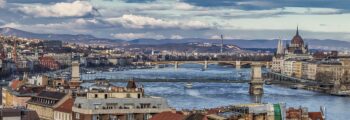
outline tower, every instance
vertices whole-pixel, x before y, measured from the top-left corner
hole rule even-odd
[[[223,35],[221,35],[221,45],[220,52],[222,55],[223,51]]]
[[[79,62],[77,61],[73,61],[72,64],[72,81],[80,81],[80,71]]]
[[[283,51],[284,47],[283,49],[283,43],[281,39],[278,40],[277,50],[276,54],[279,55],[284,54],[284,49]]]
[[[71,81],[69,83],[70,88],[75,89],[79,88],[81,83],[83,82],[80,80],[80,66],[79,68],[80,63],[77,61],[73,61],[72,64],[72,68],[71,73],[72,71],[71,76]]]
[[[251,69],[252,69],[251,74],[251,80],[249,84],[250,84],[249,91],[250,95],[262,95],[263,93],[263,82],[264,84],[262,77],[261,68],[261,64],[256,62],[254,62],[253,64],[252,62]]]

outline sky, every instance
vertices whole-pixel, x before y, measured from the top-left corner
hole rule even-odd
[[[291,39],[294,35],[298,25],[301,36],[306,39],[332,39],[350,41],[350,0],[0,0],[0,27],[9,27],[36,33],[84,34],[90,34],[97,37],[129,40],[141,38],[164,39],[172,39],[195,38],[218,39],[222,33],[225,39]]]

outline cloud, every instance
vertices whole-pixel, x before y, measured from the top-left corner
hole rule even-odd
[[[222,38],[218,35],[214,35],[209,38],[211,39],[220,39]]]
[[[265,1],[243,1],[235,3],[238,5],[245,5],[260,6],[272,6],[273,4],[273,3]]]
[[[115,34],[111,34],[112,37],[119,39],[127,40],[131,40],[143,38],[159,39],[163,39],[166,38],[162,35],[159,35],[151,33],[117,33]]]
[[[94,10],[93,6],[88,2],[84,1],[75,1],[71,3],[64,2],[56,3],[51,5],[41,4],[22,4],[21,7],[20,7],[16,9],[26,14],[35,16],[36,17],[80,17],[85,16],[89,14],[93,14]]]
[[[183,36],[179,35],[173,35],[169,38],[174,39],[183,39]]]
[[[0,0],[0,8],[3,8],[5,6],[6,2],[6,0]]]
[[[207,29],[211,27],[213,27],[212,26],[206,23],[200,21],[196,21],[192,20],[187,21],[167,20],[154,18],[150,17],[136,15],[128,14],[117,18],[109,18],[105,19],[105,21],[111,24],[115,24],[120,25],[126,28],[142,29],[145,28],[171,28],[190,29]]]
[[[94,25],[98,25],[100,24],[97,20],[93,19],[84,19],[80,18],[67,22],[52,23],[44,24],[22,24],[13,22],[2,25],[1,27],[9,27],[23,30],[32,32],[41,33],[57,33],[74,34],[78,33],[83,34],[87,34],[87,33],[91,34],[93,30],[88,28],[91,27],[89,26],[94,27]]]
[[[176,3],[174,8],[178,10],[190,10],[196,7],[187,3],[179,2],[180,3]]]

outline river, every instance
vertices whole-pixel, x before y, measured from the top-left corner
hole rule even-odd
[[[193,83],[193,87],[187,90],[184,86],[185,82],[139,82],[144,86],[146,95],[158,96],[166,98],[170,106],[179,109],[191,109],[210,108],[235,104],[246,103],[252,103],[255,99],[248,94],[248,89],[249,85],[246,83],[207,83],[197,82]],[[84,79],[91,79],[103,77],[106,77],[122,79],[140,78],[145,79],[202,79],[214,79],[237,80],[249,80],[250,76],[250,69],[246,68],[236,69],[229,66],[209,65],[208,69],[204,71],[200,70],[203,65],[191,64],[180,65],[180,68],[175,69],[171,66],[165,68],[151,69],[138,69],[125,71],[107,72],[99,73],[92,75],[85,74],[81,76]],[[321,93],[303,90],[298,90],[272,85],[264,85],[264,94],[262,98],[262,102],[267,103],[286,103],[288,107],[300,107],[298,106],[308,107],[310,111],[319,111],[321,106],[325,106],[327,111],[327,116],[328,120],[348,120],[349,115],[350,101],[350,97],[343,97],[333,96]],[[125,86],[126,82],[116,82],[112,84],[121,86]]]

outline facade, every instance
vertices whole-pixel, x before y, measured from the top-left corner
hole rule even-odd
[[[10,87],[2,87],[2,105],[5,107],[24,107],[28,104],[26,102],[33,96],[46,88],[44,87],[40,87],[29,85],[24,85],[22,82],[24,81],[14,80],[10,85]]]
[[[301,61],[296,61],[291,65],[293,66],[292,69],[292,75],[295,75],[293,77],[299,78],[303,77],[302,76],[303,62]]]
[[[37,112],[38,115],[40,119],[45,120],[53,120],[54,118],[54,110],[71,97],[69,93],[57,92],[47,91],[43,91],[39,93],[39,94],[32,97],[31,98],[31,99],[27,101],[27,109],[29,109]]]
[[[33,77],[28,79],[28,83],[33,85],[42,86],[47,86],[48,84],[48,76],[43,75],[39,75],[37,76],[33,76]]]
[[[333,62],[331,63],[320,63],[317,68],[316,80],[321,82],[328,83],[333,83],[337,81],[341,81],[343,69],[342,68],[342,64],[337,62]]]
[[[166,99],[161,98],[157,97],[145,96],[143,88],[137,88],[135,82],[129,80],[127,87],[119,87],[111,86],[106,83],[102,84],[98,83],[93,86],[86,92],[86,96],[81,96],[76,98],[72,109],[73,111],[73,120],[97,120],[101,119],[122,120],[133,120],[137,119],[139,120],[148,119],[152,117],[152,115],[166,111],[171,111],[167,103]]]
[[[292,76],[293,74],[293,64],[296,62],[293,60],[286,60],[283,62],[283,66],[281,66],[282,70],[281,68],[281,73],[288,76]]]
[[[50,57],[54,59],[56,61],[61,65],[66,66],[70,66],[72,62],[72,54],[70,53],[51,53],[43,55],[46,57]]]
[[[3,120],[39,120],[39,118],[35,111],[28,110],[26,109],[21,109],[5,108],[1,108],[0,111],[0,119]]]
[[[44,49],[54,50],[58,50],[62,48],[62,41],[58,40],[47,40],[42,42],[43,44]]]
[[[284,57],[282,56],[274,56],[272,61],[272,65],[271,70],[275,72],[281,73],[283,68],[284,61]]]
[[[58,62],[54,59],[51,57],[39,57],[39,62],[41,66],[41,67],[52,70],[56,70],[60,68],[60,66]]]
[[[308,64],[307,62],[307,71],[304,73],[307,73],[307,78],[305,79],[312,80],[316,80],[317,68],[317,63],[313,62],[309,62]]]
[[[26,105],[26,101],[28,101],[31,97],[31,95],[21,95],[17,92],[13,91],[8,88],[2,88],[2,105],[5,107],[25,107]]]

